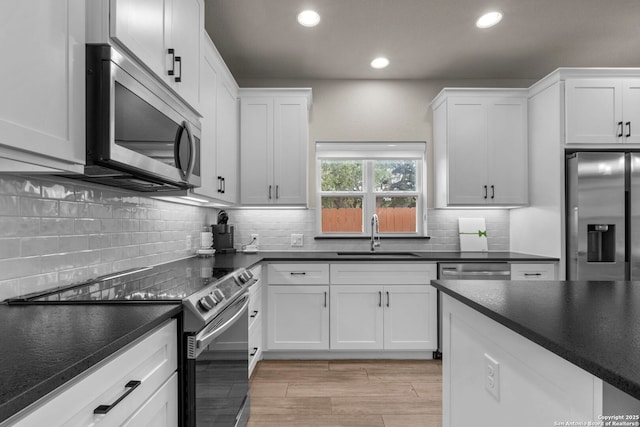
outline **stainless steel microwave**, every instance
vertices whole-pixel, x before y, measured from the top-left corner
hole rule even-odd
[[[149,73],[107,44],[88,44],[86,49],[86,163],[84,176],[75,178],[106,185],[138,191],[149,192],[167,191],[197,187],[200,183],[200,127],[198,115],[166,88]]]

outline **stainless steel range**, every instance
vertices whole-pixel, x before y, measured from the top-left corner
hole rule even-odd
[[[163,304],[183,304],[182,332],[178,338],[182,349],[180,400],[183,404],[181,411],[181,424],[188,427],[213,425],[223,427],[245,426],[249,415],[248,378],[249,351],[248,346],[248,288],[256,282],[250,270],[215,267],[215,259],[194,257],[152,267],[130,270],[102,277],[80,284],[10,299],[8,304],[110,304],[114,303]]]

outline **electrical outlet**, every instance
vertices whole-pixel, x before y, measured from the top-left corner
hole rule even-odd
[[[188,250],[190,250],[192,246],[191,237],[190,235],[186,235],[185,245],[185,249]]]
[[[291,234],[291,246],[294,247],[299,247],[303,246],[303,234]]]
[[[498,401],[500,401],[500,365],[497,361],[487,354],[485,352],[484,357],[484,367],[485,389]]]
[[[250,238],[252,239],[251,245],[259,246],[260,242],[259,241],[259,234],[250,234]]]

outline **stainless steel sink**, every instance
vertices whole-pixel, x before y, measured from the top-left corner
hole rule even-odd
[[[378,251],[374,252],[366,251],[350,251],[346,252],[337,252],[337,256],[345,256],[360,257],[364,256],[383,257],[397,257],[401,258],[414,257],[418,257],[419,255],[415,253],[407,252],[402,252]]]

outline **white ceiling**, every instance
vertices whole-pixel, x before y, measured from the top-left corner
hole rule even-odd
[[[559,67],[640,67],[640,0],[205,0],[207,30],[236,79],[538,79]],[[483,12],[497,8],[505,14],[502,22],[493,28],[482,30],[475,28],[475,21]],[[308,8],[316,9],[321,15],[321,23],[315,28],[304,28],[295,21],[297,13]],[[388,56],[392,63],[384,70],[372,70],[368,64],[375,56]]]

